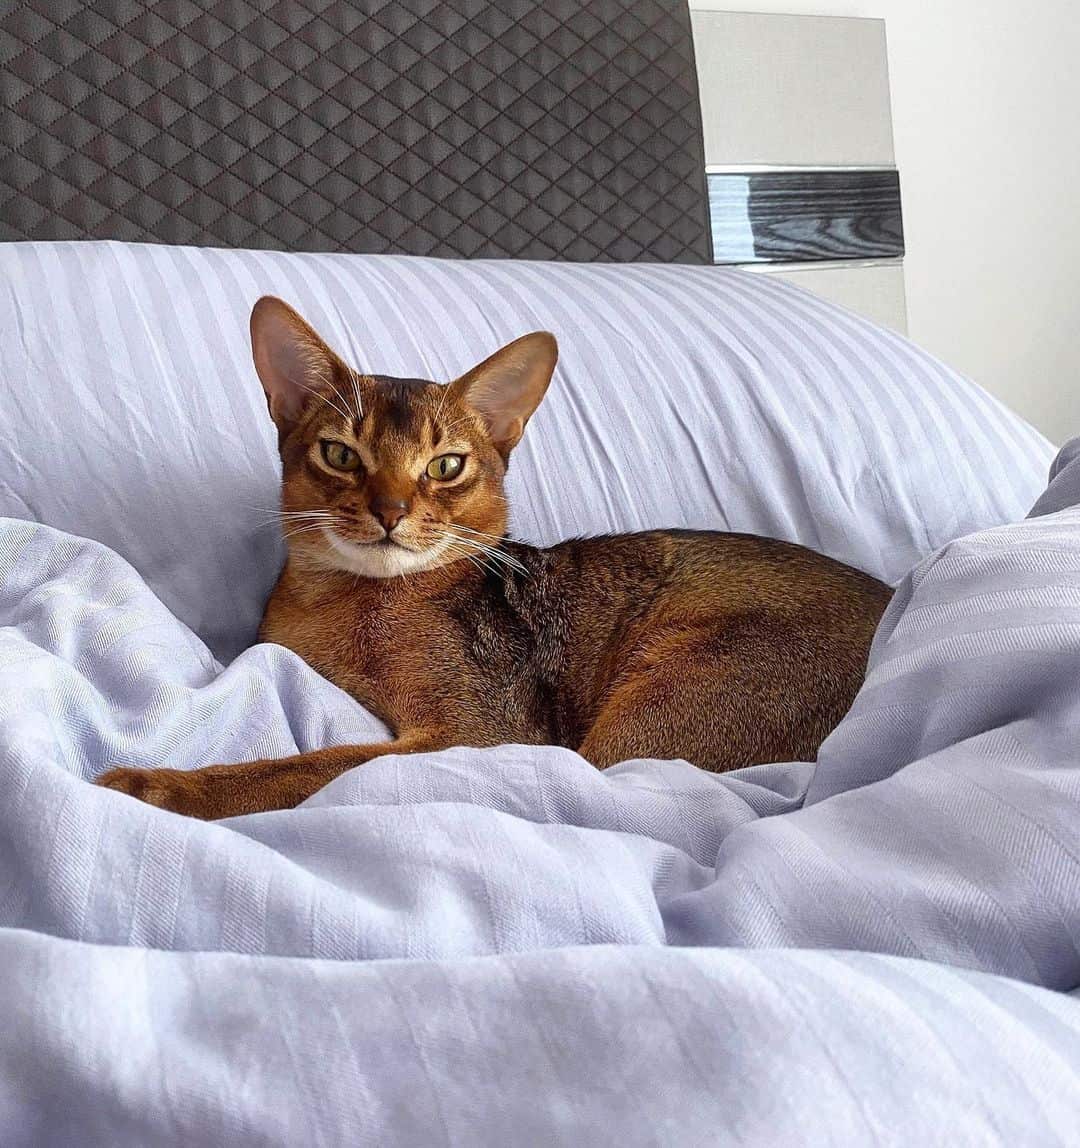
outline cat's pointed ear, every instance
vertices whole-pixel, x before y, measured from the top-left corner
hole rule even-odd
[[[524,336],[505,346],[452,384],[466,403],[483,418],[496,447],[505,459],[520,439],[527,423],[544,396],[552,377],[559,356],[556,338],[548,332],[536,332]]]
[[[271,416],[279,427],[287,426],[298,419],[306,403],[319,394],[334,395],[334,374],[342,367],[341,361],[306,321],[283,301],[270,295],[257,300],[251,315],[250,324],[253,360],[267,398]]]

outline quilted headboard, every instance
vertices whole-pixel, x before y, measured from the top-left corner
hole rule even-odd
[[[95,0],[22,0],[0,6],[0,240],[108,238],[236,247],[580,260],[708,262],[711,256],[700,111],[687,0]]]

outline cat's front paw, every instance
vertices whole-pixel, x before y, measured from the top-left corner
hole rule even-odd
[[[153,806],[194,817],[207,817],[200,780],[193,772],[170,769],[142,769],[121,767],[109,770],[95,779],[95,784],[121,792]]]

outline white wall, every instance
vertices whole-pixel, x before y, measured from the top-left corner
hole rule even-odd
[[[910,336],[1017,409],[1057,443],[1080,432],[1080,0],[712,0],[690,0],[694,8],[884,18],[888,37],[896,157],[902,181],[907,252],[905,267]]]

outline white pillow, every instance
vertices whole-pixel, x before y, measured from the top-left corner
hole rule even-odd
[[[747,531],[799,541],[895,583],[918,559],[956,536],[1021,517],[1042,489],[1053,449],[1040,435],[982,391],[900,337],[776,280],[712,267],[444,261],[411,257],[302,255],[110,243],[0,244],[1,371],[0,514],[33,519],[104,542],[130,560],[169,607],[226,660],[250,643],[283,555],[275,527],[263,523],[276,503],[278,475],[274,433],[250,358],[246,323],[254,300],[268,292],[291,302],[357,369],[447,381],[522,333],[547,328],[559,337],[561,356],[554,383],[513,459],[508,484],[517,536],[546,544],[571,535],[665,526]]]

